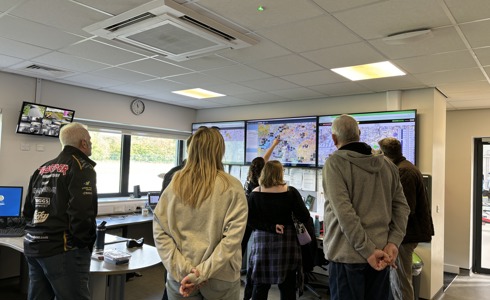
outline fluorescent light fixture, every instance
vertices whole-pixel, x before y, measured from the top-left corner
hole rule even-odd
[[[203,89],[199,88],[195,88],[195,89],[182,90],[178,91],[172,91],[172,93],[178,94],[189,97],[200,99],[210,98],[226,96],[226,95],[213,92]]]
[[[357,81],[361,80],[381,78],[387,77],[402,76],[407,74],[388,61],[362,65],[339,68],[330,69],[334,72],[353,81]]]

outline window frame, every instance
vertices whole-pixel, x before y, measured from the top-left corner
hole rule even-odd
[[[98,193],[98,198],[102,199],[107,198],[126,197],[130,200],[129,183],[130,166],[131,148],[131,137],[136,134],[121,132],[121,146],[120,169],[119,191],[114,193]],[[180,165],[184,158],[184,140],[173,137],[171,138],[170,137],[158,136],[162,138],[167,138],[173,139],[177,142],[175,156],[176,158],[175,165]],[[142,191],[140,195],[147,195],[147,193],[152,191]],[[89,128],[88,131],[97,131],[97,128]]]

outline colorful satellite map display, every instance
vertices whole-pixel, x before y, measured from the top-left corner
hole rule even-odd
[[[304,118],[272,119],[247,121],[246,128],[247,143],[246,148],[246,162],[249,163],[257,156],[263,156],[272,143],[277,137],[280,141],[273,151],[270,160],[278,160],[285,166],[289,166],[316,167],[316,117],[306,117]]]

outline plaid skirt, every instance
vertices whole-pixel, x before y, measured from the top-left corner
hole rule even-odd
[[[293,271],[300,271],[302,260],[301,249],[296,235],[296,231],[293,225],[285,226],[283,234],[272,233],[264,231],[256,230],[252,233],[252,241],[251,252],[249,258],[249,272],[251,272],[251,277],[254,283],[273,284],[278,284],[284,281],[288,272]]]

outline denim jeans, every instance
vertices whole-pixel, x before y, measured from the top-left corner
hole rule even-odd
[[[89,288],[89,279],[91,252],[86,248],[68,251],[57,255],[46,257],[25,257],[28,263],[30,280],[28,291],[28,300],[48,300],[56,298],[56,300],[91,300]]]
[[[389,267],[381,271],[376,271],[368,264],[349,264],[330,262],[329,265],[329,274],[330,296],[330,300],[388,300],[390,295]]]

